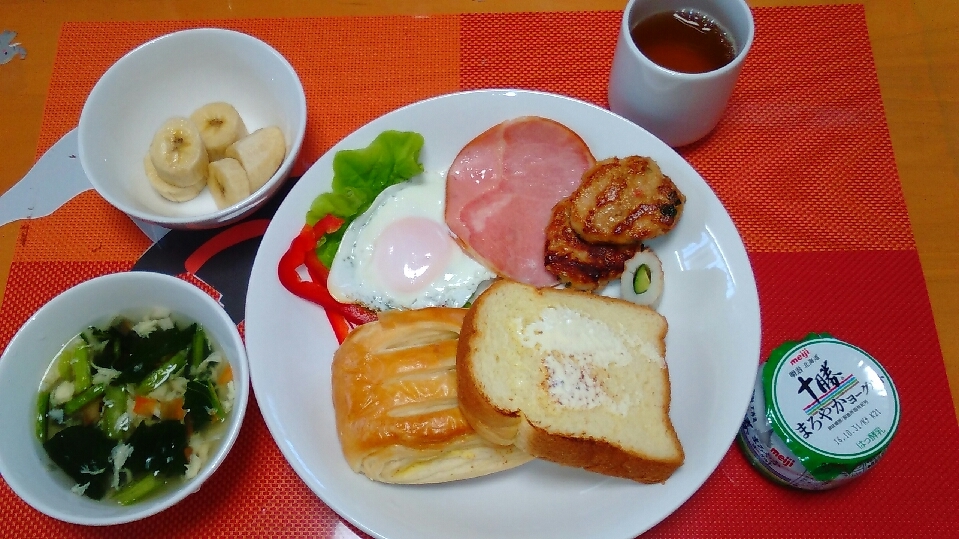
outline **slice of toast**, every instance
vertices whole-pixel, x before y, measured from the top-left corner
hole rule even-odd
[[[563,464],[646,483],[664,482],[684,461],[684,452],[669,417],[670,386],[665,357],[666,320],[657,311],[625,301],[570,290],[542,289],[500,279],[476,300],[465,318],[457,350],[457,383],[460,407],[467,420],[480,435],[493,443],[515,446],[533,456]]]

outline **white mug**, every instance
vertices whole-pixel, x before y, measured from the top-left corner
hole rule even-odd
[[[646,129],[672,147],[682,146],[696,141],[708,134],[718,123],[725,109],[754,37],[754,22],[749,7],[743,0],[630,0],[624,11],[610,76],[608,97],[611,110]],[[641,21],[654,14],[688,8],[697,10],[711,17],[730,34],[736,54],[730,63],[718,69],[703,73],[686,73],[674,71],[656,64],[641,52],[631,37],[631,29]]]

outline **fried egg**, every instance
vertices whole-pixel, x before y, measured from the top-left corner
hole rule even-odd
[[[444,220],[445,175],[425,173],[409,181],[389,187],[378,196],[368,210],[353,221],[346,231],[330,269],[328,287],[334,298],[343,303],[358,303],[378,311],[394,309],[412,309],[436,306],[463,307],[482,283],[495,277],[493,273],[467,255],[454,240]]]

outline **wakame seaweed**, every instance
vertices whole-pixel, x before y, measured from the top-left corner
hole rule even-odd
[[[112,327],[107,332],[106,344],[101,353],[95,355],[94,362],[97,366],[110,368],[120,372],[119,382],[137,384],[175,353],[191,346],[197,325],[193,324],[185,328],[156,329],[144,338],[134,331],[122,332],[122,327]]]
[[[101,431],[93,425],[79,425],[68,427],[58,432],[42,445],[52,460],[81,486],[88,484],[83,494],[94,499],[101,499],[105,494],[112,476],[111,452],[116,445],[115,441],[110,439]]]
[[[158,472],[168,476],[182,475],[187,463],[185,452],[188,442],[187,430],[185,425],[179,421],[171,420],[165,420],[151,425],[141,424],[133,433],[127,442],[132,446],[133,451],[126,464],[135,474],[139,472]]]

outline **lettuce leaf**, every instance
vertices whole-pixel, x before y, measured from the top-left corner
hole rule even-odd
[[[339,230],[324,237],[317,245],[317,256],[326,267],[330,267],[345,231],[353,219],[368,209],[376,197],[389,186],[406,181],[424,170],[418,158],[424,142],[422,135],[414,132],[403,132],[390,130],[379,134],[366,149],[342,150],[334,154],[332,190],[316,197],[307,213],[306,221],[311,226],[330,213],[345,220]]]

